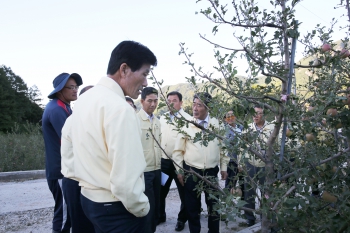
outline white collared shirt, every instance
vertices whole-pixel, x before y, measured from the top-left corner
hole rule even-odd
[[[208,129],[206,128],[208,128],[209,117],[209,113],[206,118],[204,120],[196,119],[197,123],[200,124],[204,121],[204,126],[203,124],[204,128]]]
[[[140,109],[145,113],[145,114],[151,123],[152,123],[153,117],[154,119],[154,114],[151,115],[153,116],[148,115],[148,113],[143,110],[143,108]]]
[[[172,121],[173,121],[175,116],[177,117],[181,117],[179,113],[181,110],[183,111],[181,107],[178,111],[173,114],[171,114],[173,113],[169,111],[169,116],[171,120]]]
[[[262,127],[258,127],[253,121],[253,126],[255,127],[256,131],[257,131],[261,132],[267,124],[267,121],[265,121],[263,126]]]

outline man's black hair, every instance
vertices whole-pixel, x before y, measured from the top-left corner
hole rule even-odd
[[[131,102],[133,106],[132,106],[136,111],[137,109],[137,108],[135,104],[134,105],[134,101],[129,97],[127,96],[125,97],[126,101],[127,101]]]
[[[86,92],[88,90],[94,86],[92,85],[88,85],[90,86],[87,86],[82,89],[81,90],[79,94],[79,96]]]
[[[171,95],[177,95],[179,99],[180,103],[182,100],[182,94],[177,91],[173,91],[167,94],[167,98]]]
[[[261,105],[257,104],[255,105],[254,105],[253,109],[258,108],[262,109],[263,111],[264,109],[265,108]]]
[[[141,95],[141,99],[144,100],[146,99],[147,95],[154,94],[156,94],[158,97],[158,90],[153,87],[145,87],[142,91]]]
[[[212,97],[209,93],[205,92],[199,92],[201,93],[196,93],[193,98],[193,101],[197,98],[203,102],[208,109],[209,106],[210,101],[211,103]]]
[[[130,97],[126,96],[125,98],[127,102],[128,101],[132,103],[134,106],[134,102]]]
[[[133,41],[124,41],[119,43],[112,52],[109,62],[107,72],[108,75],[114,75],[120,68],[121,64],[125,63],[131,68],[132,72],[139,70],[143,65],[148,64],[153,66],[157,66],[157,59],[151,50],[145,46],[137,42]]]

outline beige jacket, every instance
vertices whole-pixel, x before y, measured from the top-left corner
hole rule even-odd
[[[61,172],[63,176],[67,178],[74,179],[74,163],[73,150],[71,138],[71,117],[68,117],[62,129],[61,134]]]
[[[158,142],[161,143],[160,130],[160,121],[154,116],[151,123],[147,116],[147,114],[142,108],[137,114],[138,118],[140,122],[140,126],[142,133],[141,138],[143,149],[144,157],[146,161],[147,166],[146,164],[145,172],[157,170],[161,168],[161,150],[158,145],[149,131],[151,129],[153,134]]]
[[[73,146],[74,162],[74,178],[78,180],[82,189],[81,193],[87,198],[94,202],[112,202],[121,201],[127,210],[134,215],[138,217],[144,217],[149,211],[149,201],[146,195],[144,194],[145,186],[143,175],[146,166],[140,137],[141,133],[140,125],[135,112],[125,100],[124,94],[121,88],[115,81],[107,77],[103,77],[94,87],[79,98],[76,102],[74,108],[74,114],[70,115],[71,121],[71,138]]]
[[[173,155],[173,160],[183,168],[183,162],[185,161],[187,165],[200,169],[206,169],[213,168],[219,165],[221,171],[227,171],[227,165],[229,161],[229,157],[222,153],[221,154],[220,142],[216,138],[208,143],[208,146],[201,145],[200,141],[195,143],[186,136],[182,134],[178,134],[175,145]],[[188,124],[188,128],[184,127],[182,130],[193,139],[196,133],[201,133],[201,129],[198,128],[192,124]],[[212,127],[219,128],[219,123],[217,119],[213,118],[209,118],[209,129]],[[196,119],[194,118],[191,120],[196,121]]]
[[[260,133],[259,132],[258,138],[256,141],[252,143],[252,149],[253,149],[259,152],[264,156],[265,154],[266,144],[273,130],[275,125],[273,122],[269,122],[265,121],[263,128]],[[238,155],[238,159],[239,163],[244,163],[243,158],[246,158],[250,164],[256,167],[263,167],[266,165],[265,164],[262,160],[252,153],[250,152],[246,152],[248,153]],[[242,133],[242,135],[247,134],[258,133],[258,131],[254,123],[250,123],[252,124],[249,124],[247,129],[245,129]]]
[[[164,115],[160,117],[161,129],[162,144],[161,145],[164,150],[168,156],[172,158],[172,154],[174,149],[176,140],[178,133],[175,126],[176,124],[175,122],[178,120],[175,116],[173,119],[174,125],[169,124],[165,116],[168,115],[169,117],[170,113],[171,112],[168,112],[164,114]],[[181,108],[179,111],[177,116],[183,118],[190,120],[192,120],[192,117]],[[162,151],[162,158],[166,159],[170,159],[165,155]]]

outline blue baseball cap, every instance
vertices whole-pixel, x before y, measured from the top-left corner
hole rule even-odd
[[[83,84],[81,76],[79,74],[75,73],[70,74],[66,73],[63,73],[59,75],[53,80],[53,87],[55,88],[48,96],[48,98],[52,99],[55,98],[57,92],[58,92],[63,89],[63,88],[66,84],[69,78],[73,78],[76,82],[78,86],[82,85]]]

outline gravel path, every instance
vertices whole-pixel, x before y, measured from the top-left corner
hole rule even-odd
[[[53,200],[45,179],[28,181],[0,183],[0,233],[46,233],[51,232],[51,224],[53,213]],[[156,233],[164,233],[175,232],[174,228],[176,224],[177,216],[180,204],[178,194],[176,189],[174,189],[169,192],[167,199],[167,217],[166,222],[159,225],[157,227]],[[227,227],[224,222],[221,222],[221,233],[236,232],[244,228],[238,226],[237,222],[230,222]],[[202,232],[207,232],[207,219],[203,213],[201,217]],[[188,225],[186,222],[185,229],[181,232],[189,232]],[[202,195],[202,199],[204,210],[206,206]],[[237,221],[242,223],[243,219],[237,219]]]

